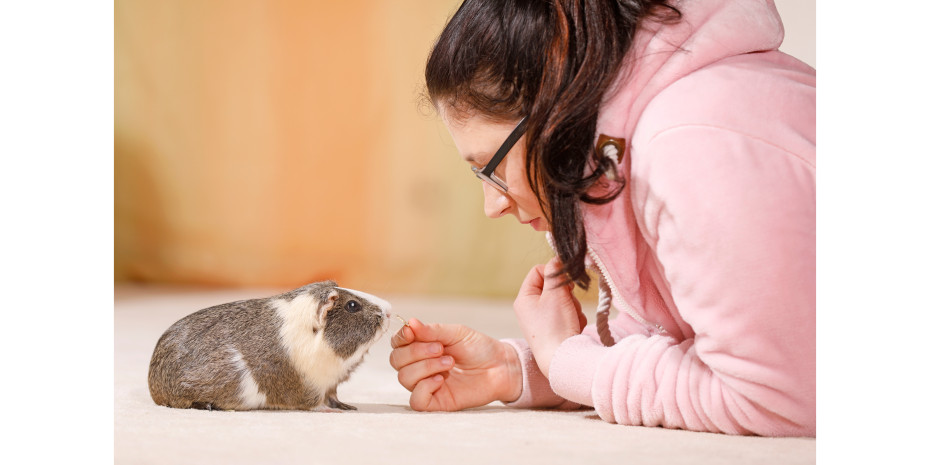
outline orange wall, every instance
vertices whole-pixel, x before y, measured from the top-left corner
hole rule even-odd
[[[511,219],[491,222],[482,215],[480,185],[457,155],[446,131],[432,113],[417,106],[427,51],[458,1],[159,1],[118,1],[115,5],[115,268],[117,279],[198,284],[295,286],[314,279],[335,278],[343,285],[385,292],[409,292],[513,295],[530,265],[549,256],[544,239]]]
[[[542,236],[509,218],[492,222],[483,216],[481,190],[435,115],[417,105],[426,53],[460,0],[294,1],[119,0],[115,4],[115,273],[117,280],[204,284],[293,287],[312,280],[335,278],[343,285],[378,292],[514,296],[529,267],[551,256]]]

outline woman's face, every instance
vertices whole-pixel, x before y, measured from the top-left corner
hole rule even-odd
[[[497,167],[495,173],[507,186],[508,191],[504,193],[487,183],[479,181],[484,193],[484,212],[490,218],[498,218],[508,214],[514,215],[519,222],[530,225],[538,231],[547,231],[549,226],[542,212],[542,208],[529,186],[524,166],[525,154],[525,140],[522,136]],[[439,109],[440,116],[448,129],[461,157],[472,166],[480,169],[486,165],[517,125],[517,122],[497,123],[477,114],[469,115],[461,115],[456,112],[454,118],[445,106],[440,104]]]

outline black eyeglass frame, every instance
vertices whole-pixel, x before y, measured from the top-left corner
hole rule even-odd
[[[520,138],[525,133],[527,121],[524,117],[503,143],[489,162],[483,168],[471,167],[472,170],[478,178],[494,187],[504,193],[508,193],[508,188],[505,182],[498,178],[494,172],[500,163]]]

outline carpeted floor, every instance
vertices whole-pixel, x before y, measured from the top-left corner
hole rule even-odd
[[[389,333],[377,343],[349,381],[339,387],[340,400],[358,407],[354,412],[316,412],[282,411],[229,412],[172,409],[155,405],[147,390],[148,362],[157,339],[170,324],[189,313],[214,304],[275,294],[277,290],[218,290],[118,285],[115,294],[115,464],[245,464],[502,463],[771,464],[814,464],[816,444],[814,439],[741,437],[654,428],[617,426],[600,420],[592,410],[565,412],[511,409],[498,404],[456,413],[424,413],[412,411],[407,404],[408,392],[396,381],[396,373],[388,364],[389,338],[401,325],[395,320]],[[520,337],[508,301],[438,299],[381,295],[392,303],[396,313],[428,322],[464,323],[495,337]]]

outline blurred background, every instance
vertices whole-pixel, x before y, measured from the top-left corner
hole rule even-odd
[[[346,0],[342,1],[230,0],[116,0],[115,7],[114,271],[116,281],[239,287],[295,287],[314,280],[334,279],[344,286],[376,293],[513,297],[530,267],[552,256],[543,236],[509,217],[494,222],[484,217],[480,183],[458,156],[446,130],[428,105],[421,103],[423,65],[431,45],[461,0]],[[785,23],[786,39],[781,49],[815,67],[815,2],[803,0],[775,1]]]

